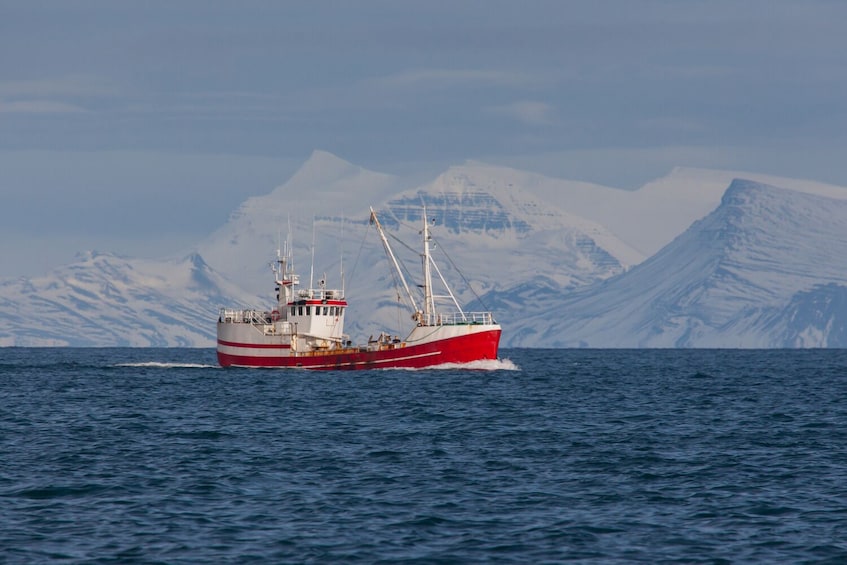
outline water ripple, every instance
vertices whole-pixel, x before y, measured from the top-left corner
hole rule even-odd
[[[509,364],[483,370],[377,371],[360,374],[219,370],[211,350],[31,350],[10,348],[0,355],[0,561],[11,563],[378,562],[597,562],[626,563],[841,562],[847,560],[847,494],[847,353],[835,351],[508,351]]]

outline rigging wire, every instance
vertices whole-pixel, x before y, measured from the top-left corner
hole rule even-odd
[[[440,249],[452,267],[458,274],[467,287],[479,303],[484,311],[490,309],[476,292],[470,282],[452,259],[447,252],[445,247],[441,245],[435,237],[431,234],[431,238],[435,245],[435,249]],[[393,234],[387,233],[388,236],[413,253],[419,254],[419,251],[413,248]],[[400,220],[395,217],[395,219],[400,226],[417,231],[417,228]],[[406,274],[413,278],[405,264],[400,261]]]
[[[395,235],[385,231],[386,236],[389,237],[406,249],[412,253],[418,256],[420,255],[420,251],[412,247]],[[416,275],[413,274],[402,259],[398,257],[398,263],[407,278],[412,281],[416,280]],[[393,269],[390,271],[395,278],[395,282],[399,295],[400,283],[397,279],[397,275]],[[421,292],[419,284],[413,285]],[[397,222],[401,225],[408,227],[408,225],[401,222]]]
[[[482,298],[474,289],[470,282],[452,258],[447,252],[445,247],[441,245],[435,237],[431,236],[435,249],[440,249],[450,265],[458,274],[468,289],[481,306],[483,310],[490,310]],[[420,255],[419,251],[411,246],[394,234],[389,232],[385,232],[387,236],[410,252],[416,255]],[[400,292],[400,286],[399,277],[395,270],[390,269],[394,283],[398,298],[398,302],[402,301],[404,296]],[[411,272],[403,260],[398,257],[398,262],[404,273],[410,279],[414,281],[416,277]],[[417,231],[416,227],[399,220],[395,216],[394,218],[398,225],[405,228]],[[417,291],[422,294],[421,286],[416,284]]]
[[[489,309],[482,299],[473,288],[470,282],[449,255],[444,247],[439,244],[437,240],[433,236],[433,240],[451,265],[459,275],[467,287],[477,300],[482,307],[483,310],[488,311]]]
[[[360,244],[353,267],[350,274],[350,279],[351,281],[355,280],[355,275],[357,267],[359,263],[366,240],[370,231],[370,224],[368,223]]]
[[[394,269],[389,269],[392,279],[395,292],[397,297],[398,308],[398,322],[399,320],[401,315],[399,307],[401,303],[406,304],[406,307],[413,308],[407,302],[400,291],[401,287],[401,283],[398,275]],[[354,264],[350,274],[350,281],[355,280],[355,274],[361,258],[368,236],[371,230],[370,228],[371,224],[368,222],[358,250]],[[400,263],[407,276],[412,277],[402,260]],[[397,240],[401,244],[408,247],[404,242]],[[400,322],[397,327],[401,327]],[[396,238],[392,235],[391,237]]]

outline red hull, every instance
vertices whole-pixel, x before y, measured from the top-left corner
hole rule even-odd
[[[501,329],[486,331],[393,349],[368,351],[357,351],[348,353],[266,356],[234,355],[218,351],[218,360],[221,366],[292,368],[327,370],[363,370],[387,368],[422,368],[451,363],[463,364],[481,360],[495,360],[497,356]],[[242,344],[241,347],[250,348],[250,344]]]

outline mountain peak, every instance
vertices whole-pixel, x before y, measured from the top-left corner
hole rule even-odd
[[[744,178],[734,178],[726,190],[724,196],[726,198],[728,194],[730,198],[734,197],[737,194],[746,192],[766,190],[768,189],[781,190],[786,190],[760,182]]]
[[[756,199],[760,196],[764,196],[768,191],[775,192],[784,192],[785,190],[747,179],[735,178],[730,184],[722,196],[719,208],[732,209],[736,209],[741,211],[748,210],[752,201]]]
[[[591,346],[666,347],[791,347],[829,344],[821,324],[829,328],[844,324],[843,309],[826,310],[823,318],[812,315],[824,303],[841,300],[842,288],[847,287],[843,259],[847,254],[847,201],[739,178],[732,181],[717,209],[697,222],[651,258],[618,277],[573,296],[567,305],[570,318],[556,324],[548,333],[567,337],[557,345],[587,344]]]
[[[331,153],[321,150],[314,150],[310,156],[293,175],[286,184],[301,184],[326,185],[337,181],[342,178],[359,176],[367,170],[351,163]]]
[[[317,149],[312,152],[310,156],[303,164],[300,169],[301,171],[313,169],[325,170],[340,170],[344,171],[361,169],[362,168],[332,153],[322,150]]]
[[[297,171],[283,185],[279,186],[267,196],[274,200],[281,198],[290,199],[294,197],[303,204],[303,194],[321,194],[333,196],[348,195],[358,192],[366,192],[368,188],[380,190],[395,180],[392,175],[372,171],[351,163],[331,153],[316,149]],[[326,200],[315,200],[325,206]]]

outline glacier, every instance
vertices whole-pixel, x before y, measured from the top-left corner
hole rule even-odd
[[[8,322],[0,331],[0,346],[213,346],[219,307],[267,308],[274,296],[270,264],[279,248],[291,246],[301,281],[326,277],[329,286],[344,286],[351,305],[347,329],[354,341],[381,330],[402,334],[408,327],[408,312],[402,309],[380,242],[367,222],[369,205],[377,209],[386,228],[416,248],[422,204],[434,220],[435,253],[448,279],[469,310],[492,309],[504,328],[503,347],[843,347],[847,342],[847,282],[844,275],[847,226],[847,189],[810,181],[739,172],[678,168],[633,192],[472,161],[451,167],[424,183],[365,169],[324,151],[316,151],[290,179],[267,194],[245,200],[219,228],[181,255],[160,260],[123,257],[87,251],[76,261],[38,277],[0,280],[0,312]],[[415,281],[420,260],[416,252],[398,247]]]

